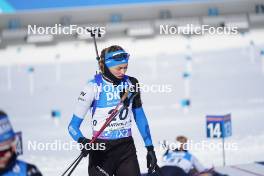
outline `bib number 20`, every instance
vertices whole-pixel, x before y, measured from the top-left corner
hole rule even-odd
[[[127,118],[128,114],[128,108],[127,107],[123,109],[122,109],[119,114],[119,116],[118,116],[120,120],[125,120]],[[112,109],[107,113],[110,114],[112,113],[114,109]],[[117,119],[116,120],[117,116],[111,121],[116,121]]]

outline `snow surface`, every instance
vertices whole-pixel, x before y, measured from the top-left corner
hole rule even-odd
[[[142,97],[146,114],[148,118],[153,140],[160,165],[163,151],[160,147],[159,141],[166,140],[174,142],[176,136],[183,134],[195,142],[205,141],[215,143],[222,141],[218,139],[207,139],[205,118],[207,114],[220,115],[231,113],[233,136],[226,139],[226,143],[233,143],[237,146],[237,150],[226,150],[226,165],[233,165],[249,163],[256,161],[263,161],[264,151],[264,131],[263,127],[264,121],[264,78],[259,50],[264,47],[263,30],[257,30],[244,35],[232,36],[199,36],[189,39],[178,36],[159,36],[152,39],[137,40],[131,39],[121,39],[98,42],[99,50],[112,44],[118,44],[124,47],[131,55],[128,74],[136,77],[146,85],[154,84],[171,86],[173,92],[167,93],[155,93],[143,92]],[[24,154],[20,158],[37,165],[44,175],[53,176],[60,175],[79,154],[77,149],[69,151],[63,150],[47,151],[35,150],[29,150],[29,143],[35,141],[42,143],[56,142],[60,143],[73,141],[66,130],[74,108],[76,98],[87,80],[92,78],[96,70],[96,64],[93,43],[89,42],[70,42],[51,46],[40,47],[32,46],[13,46],[0,51],[0,108],[7,112],[16,131],[23,131]],[[187,113],[181,108],[179,102],[184,98],[184,81],[182,75],[186,68],[187,62],[185,58],[189,54],[193,55],[190,88],[191,107]],[[222,150],[194,150],[190,150],[207,167],[216,166],[222,166]],[[146,151],[142,140],[137,129],[133,123],[133,135],[135,140],[139,162],[142,172],[146,170]],[[86,175],[88,162],[85,158],[77,168],[73,175]],[[91,136],[89,117],[87,117],[82,126],[82,130],[87,137]],[[50,114],[53,109],[59,109],[63,115],[57,123],[51,118]],[[251,61],[249,43],[252,39],[255,43],[255,59]],[[34,80],[34,92],[30,93],[30,80]],[[34,75],[28,73],[28,69],[32,65],[35,69]],[[191,54],[186,47],[189,43],[193,52]],[[61,76],[55,72],[57,68],[61,68]]]

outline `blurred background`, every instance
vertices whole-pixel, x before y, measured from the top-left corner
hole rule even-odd
[[[258,0],[111,0],[107,1],[83,0],[48,0],[44,1],[26,0],[0,0],[0,108],[8,114],[13,127],[17,131],[22,131],[24,153],[19,158],[37,165],[44,175],[56,176],[61,174],[79,153],[76,148],[70,151],[60,150],[29,150],[30,141],[41,143],[63,143],[72,141],[67,128],[72,115],[79,92],[84,86],[88,80],[92,79],[98,67],[93,41],[89,34],[80,35],[77,31],[70,34],[28,34],[28,27],[35,25],[39,27],[53,27],[57,25],[64,27],[75,25],[83,27],[101,27],[105,30],[105,34],[97,38],[99,52],[104,48],[114,44],[122,46],[130,55],[128,74],[137,78],[145,85],[170,86],[171,92],[142,92],[143,105],[148,118],[157,155],[160,165],[162,165],[161,157],[164,151],[160,147],[160,142],[165,140],[174,142],[177,135],[185,135],[195,142],[205,141],[214,143],[221,142],[221,139],[207,138],[206,116],[231,114],[232,122],[232,135],[224,140],[228,143],[235,143],[238,150],[226,150],[226,167],[222,167],[223,163],[222,150],[190,150],[208,168],[214,166],[224,173],[238,176],[264,174],[264,167],[253,163],[264,161],[264,55],[264,0]],[[192,29],[188,28],[187,33],[174,34],[176,33],[161,34],[160,30],[161,26],[180,27],[189,25],[200,27],[205,24],[213,28],[222,27],[236,27],[238,32],[234,34],[192,34]],[[139,161],[142,172],[146,172],[146,152],[143,142],[137,129],[134,124],[133,133],[136,143]],[[91,136],[89,114],[80,128],[87,137]],[[87,173],[87,161],[85,159],[73,174]],[[231,168],[232,165],[237,165],[250,172],[244,172]]]

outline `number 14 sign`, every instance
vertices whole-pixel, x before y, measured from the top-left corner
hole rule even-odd
[[[207,133],[207,137],[210,138],[223,138],[228,137],[232,135],[231,120],[231,114],[228,114],[226,115],[219,116],[215,115],[207,115],[206,117]]]

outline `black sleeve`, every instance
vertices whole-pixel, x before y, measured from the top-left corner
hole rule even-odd
[[[129,77],[130,82],[131,82],[134,87],[135,92],[139,92],[138,93],[135,97],[132,103],[132,107],[133,109],[138,108],[140,108],[142,105],[141,97],[140,93],[140,89],[139,84],[137,79],[133,77]]]
[[[27,176],[42,176],[41,172],[39,171],[37,167],[31,164],[27,164]]]

